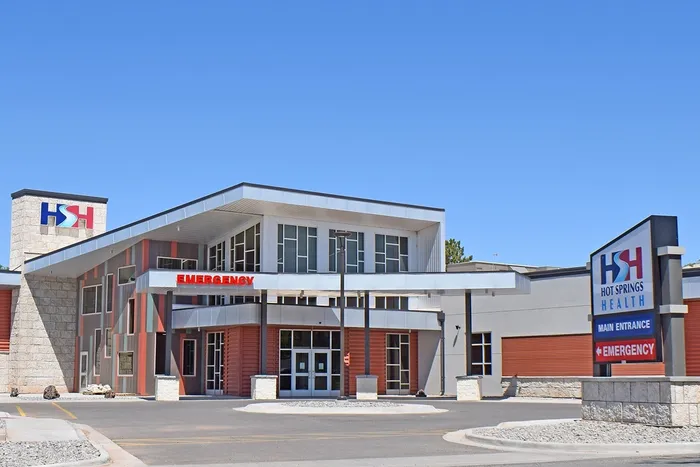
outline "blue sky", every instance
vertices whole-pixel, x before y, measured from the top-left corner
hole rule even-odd
[[[409,1],[304,2],[41,2],[14,2],[3,6],[0,40],[4,46],[0,84],[0,192],[7,196],[0,206],[0,263],[7,264],[9,244],[10,193],[23,187],[109,197],[108,228],[112,228],[243,181],[443,207],[447,210],[447,232],[478,259],[566,266],[585,264],[591,251],[650,214],[678,215],[686,262],[700,258],[700,217],[696,199],[700,143],[700,2],[600,1],[417,2]]]

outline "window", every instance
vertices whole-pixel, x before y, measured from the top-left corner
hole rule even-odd
[[[389,296],[383,297],[375,297],[375,309],[396,310],[400,310],[405,311],[409,310],[409,297]]]
[[[94,350],[93,354],[94,356],[94,360],[93,375],[96,376],[100,375],[101,367],[101,354],[100,350],[101,344],[102,333],[101,329],[95,329],[94,336]]]
[[[410,364],[409,366],[410,357],[409,334],[386,334],[386,386],[387,392],[398,393],[396,392],[407,393],[410,391]]]
[[[310,349],[314,348],[321,349],[331,349],[331,390],[336,391],[340,390],[341,353],[340,348],[340,332],[336,331],[280,330],[280,334],[279,387],[280,391],[291,391],[292,385],[292,361],[293,349]]]
[[[257,296],[232,296],[231,295],[230,300],[232,304],[257,303],[261,303],[261,299],[259,295],[255,295]]]
[[[364,273],[364,233],[360,232],[351,232],[350,236],[346,238],[346,273]],[[329,272],[340,272],[340,254],[339,250],[340,246],[338,239],[335,236],[335,230],[331,229],[329,232]]]
[[[119,352],[118,357],[118,376],[133,376],[133,352]]]
[[[198,266],[198,261],[195,259],[173,258],[171,257],[162,257],[158,256],[157,259],[157,269],[180,270],[197,270]]]
[[[375,271],[378,273],[389,273],[408,272],[408,238],[389,235],[375,234],[375,246],[376,250],[375,257]]]
[[[192,339],[184,339],[183,344],[182,369],[182,375],[185,377],[192,377],[196,376],[196,340]]]
[[[278,224],[278,272],[291,273],[313,273],[317,272],[317,229],[313,227],[309,227]]]
[[[108,274],[106,277],[107,292],[106,297],[106,313],[112,313],[113,309],[114,274]]]
[[[221,242],[208,248],[209,252],[208,269],[212,271],[225,271],[225,242]],[[211,305],[216,306],[225,305],[225,295],[210,295],[208,298],[208,304]]]
[[[317,306],[317,297],[313,296],[309,297],[303,297],[287,296],[283,297],[278,295],[277,300],[277,304],[294,305],[306,305]]]
[[[122,267],[118,269],[118,284],[119,286],[135,282],[136,269],[135,265],[128,266]]]
[[[483,333],[479,334],[472,334],[471,356],[472,358],[471,367],[473,375],[492,375],[492,365],[491,342],[491,333]]]
[[[102,285],[91,286],[83,287],[82,292],[82,315],[101,313],[102,309]]]
[[[135,333],[135,299],[128,299],[127,321],[128,328],[126,334],[131,335]]]
[[[237,234],[231,238],[231,252],[230,267],[231,271],[242,272],[259,272],[261,265],[261,238],[260,223],[254,225],[244,231]]]
[[[112,332],[111,334],[112,329],[110,328],[106,328],[105,331],[105,358],[111,358],[112,356]]]
[[[345,299],[346,302],[345,307],[348,308],[364,308],[364,296],[356,297],[358,296],[346,296]],[[340,305],[340,297],[329,297],[329,306],[335,307]]]

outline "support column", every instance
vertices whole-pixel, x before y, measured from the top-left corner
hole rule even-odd
[[[440,324],[441,331],[440,344],[440,395],[445,395],[445,313],[441,311],[438,315],[438,321]]]
[[[166,349],[165,356],[165,376],[171,376],[172,356],[172,337],[173,332],[172,327],[173,301],[173,291],[167,291],[165,299],[165,324],[166,340],[165,345]]]
[[[370,295],[369,291],[365,291],[364,294],[364,345],[365,363],[365,375],[370,375],[370,312],[369,301]]]
[[[268,315],[267,292],[268,291],[264,290],[261,293],[260,316],[260,364],[259,375],[267,375],[267,327]]]
[[[465,360],[466,370],[465,375],[470,376],[472,375],[472,359],[471,355],[472,339],[472,296],[470,291],[465,291]]]
[[[682,273],[681,256],[684,248],[675,246],[658,247],[660,286],[660,310],[662,331],[663,351],[666,376],[686,376],[684,319],[687,312],[687,306],[683,304],[682,287]]]

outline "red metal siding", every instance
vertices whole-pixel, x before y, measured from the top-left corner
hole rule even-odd
[[[685,318],[685,337],[686,359],[686,374],[689,376],[700,376],[700,300],[687,300],[685,302],[688,307],[688,312]]]
[[[502,338],[502,376],[513,376],[592,376],[592,338],[590,334],[581,335],[514,337]]]
[[[259,349],[260,343],[259,326],[228,327],[224,332],[224,374],[224,392],[229,395],[240,396],[250,396],[251,389],[250,377],[259,373]]]
[[[0,352],[9,352],[11,323],[11,312],[12,290],[0,290]]]

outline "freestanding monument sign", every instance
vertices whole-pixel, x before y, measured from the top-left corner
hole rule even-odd
[[[663,426],[700,426],[700,378],[687,378],[685,370],[684,318],[688,307],[683,304],[681,258],[683,250],[678,243],[677,218],[672,216],[651,216],[622,234],[591,254],[591,315],[593,343],[594,378],[582,381],[582,415],[584,419],[640,423]],[[611,363],[620,363],[663,362],[666,376],[611,377]]]

